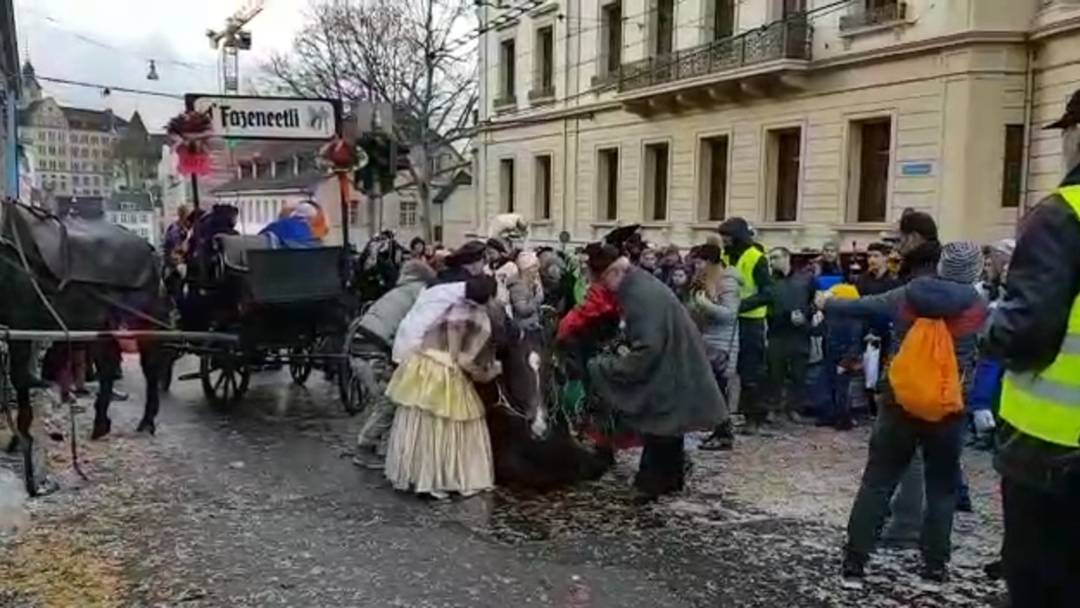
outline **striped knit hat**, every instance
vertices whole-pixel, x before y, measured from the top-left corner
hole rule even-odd
[[[943,246],[938,268],[938,274],[943,279],[963,284],[973,284],[980,279],[983,267],[983,258],[981,246],[969,241],[949,242]]]

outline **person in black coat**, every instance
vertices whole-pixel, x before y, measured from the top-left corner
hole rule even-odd
[[[801,411],[804,407],[806,378],[810,352],[811,322],[814,313],[815,277],[806,270],[795,271],[792,267],[790,251],[783,247],[775,247],[769,252],[768,257],[774,280],[773,303],[769,309],[768,324],[768,355],[769,383],[775,409],[792,421],[799,421]]]
[[[1080,447],[1049,442],[1022,431],[1005,420],[997,433],[999,448],[995,464],[1002,477],[1005,530],[1002,565],[1013,607],[1061,608],[1078,605],[1080,594],[1080,527],[1076,521],[1080,510]],[[1023,218],[1007,277],[1005,296],[994,311],[984,354],[1003,360],[1009,373],[1021,381],[1047,369],[1069,346],[1066,341],[1080,288],[1080,215],[1060,191],[1045,198]],[[1066,173],[1061,189],[1080,187],[1080,90],[1069,100],[1064,117],[1046,128],[1061,129]],[[1075,398],[1065,391],[1055,402],[1076,404]],[[1002,413],[1009,411],[1008,394],[1002,400]]]

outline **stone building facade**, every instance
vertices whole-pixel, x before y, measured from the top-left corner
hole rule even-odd
[[[619,224],[642,223],[651,242],[696,244],[724,218],[740,214],[754,224],[763,243],[816,248],[826,239],[840,239],[845,249],[878,240],[906,208],[925,210],[938,217],[944,237],[986,240],[1011,234],[1023,210],[1053,189],[1061,174],[1058,135],[1039,129],[1061,113],[1067,96],[1080,86],[1080,0],[583,0],[579,2],[517,1],[478,8],[486,31],[480,41],[481,104],[475,152],[478,166],[478,232],[494,214],[514,210],[532,219],[539,240],[553,240],[564,230],[576,241],[592,240]]]

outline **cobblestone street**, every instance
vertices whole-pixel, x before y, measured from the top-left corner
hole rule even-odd
[[[261,374],[246,403],[229,413],[216,413],[203,404],[196,384],[180,383],[166,400],[157,437],[148,438],[132,433],[141,409],[138,386],[128,386],[133,400],[114,406],[114,436],[104,442],[82,444],[89,482],[77,483],[60,444],[52,445],[50,465],[64,489],[28,503],[33,524],[0,554],[0,606],[554,606],[558,607],[751,606],[991,606],[1004,588],[984,577],[981,566],[994,557],[1000,537],[1000,506],[988,455],[969,451],[965,464],[973,491],[975,514],[957,514],[953,580],[940,589],[924,587],[916,575],[917,553],[878,552],[864,590],[841,589],[837,572],[843,527],[865,455],[867,428],[846,434],[800,426],[776,437],[742,439],[734,453],[697,454],[690,490],[653,507],[633,507],[628,486],[638,454],[624,453],[614,473],[597,482],[539,497],[502,492],[451,503],[426,503],[392,492],[378,473],[358,470],[349,460],[355,421],[339,412],[331,387],[316,381],[309,390],[287,385],[284,375]],[[82,414],[81,435],[88,432],[87,414]]]

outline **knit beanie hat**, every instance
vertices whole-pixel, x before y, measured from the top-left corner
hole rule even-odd
[[[981,275],[983,267],[983,258],[981,246],[969,241],[949,242],[943,246],[938,268],[938,274],[943,279],[963,284],[974,284]]]

